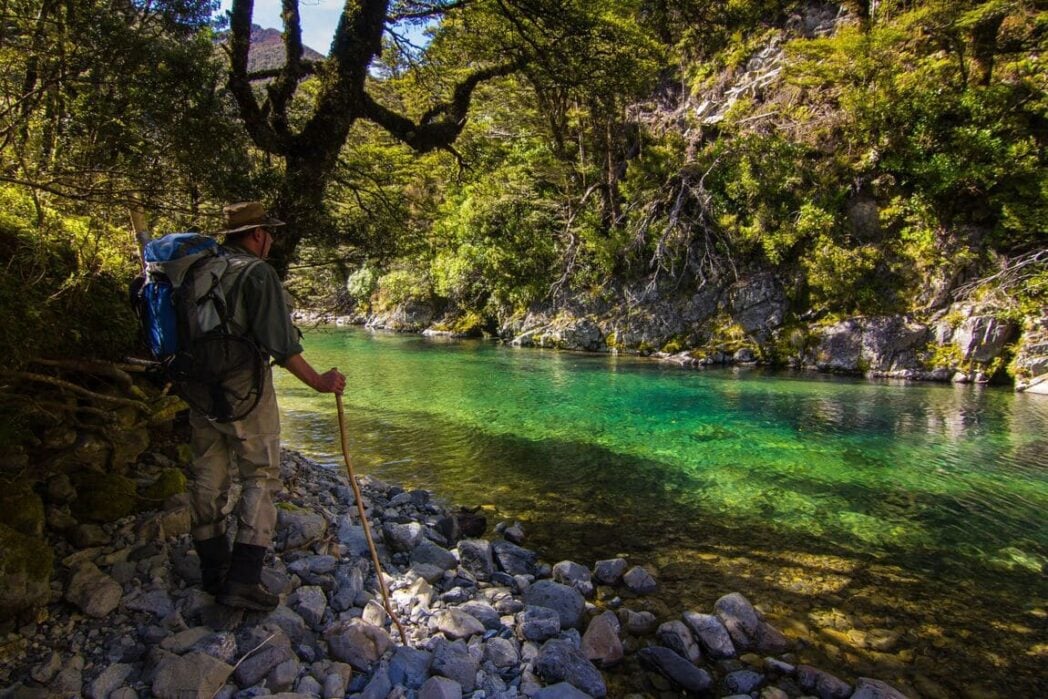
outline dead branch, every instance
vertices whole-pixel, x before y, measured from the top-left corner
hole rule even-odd
[[[1040,266],[1048,264],[1048,247],[1006,261],[1003,268],[999,271],[989,276],[971,281],[959,287],[952,292],[956,301],[967,301],[976,290],[991,288],[997,294],[1006,294],[1041,271]]]
[[[70,359],[58,360],[38,358],[30,359],[30,364],[36,364],[73,372],[104,377],[114,381],[127,391],[134,393],[140,391],[133,383],[131,376],[125,371],[114,364],[100,360],[82,359]]]
[[[150,408],[141,401],[98,393],[82,387],[76,384],[51,376],[37,373],[6,370],[0,370],[0,375],[8,376],[13,378],[36,383],[42,383],[58,387],[98,401],[135,408],[137,410],[148,413]]]

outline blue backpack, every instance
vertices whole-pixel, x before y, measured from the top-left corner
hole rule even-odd
[[[143,248],[145,270],[133,287],[132,295],[146,343],[180,396],[195,410],[217,422],[229,422],[242,419],[258,404],[263,388],[266,354],[233,322],[240,284],[247,272],[262,260],[232,253],[211,237],[196,233],[172,233],[150,241]]]

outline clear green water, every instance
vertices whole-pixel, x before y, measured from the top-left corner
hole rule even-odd
[[[957,642],[1007,626],[1023,628],[1006,676],[982,683],[1024,691],[1023,663],[1045,660],[1045,578],[1048,546],[1048,398],[967,386],[907,385],[730,370],[688,371],[639,359],[511,348],[491,343],[335,330],[308,333],[306,354],[318,369],[337,365],[349,378],[345,398],[351,447],[358,470],[409,487],[423,487],[456,504],[489,506],[492,521],[512,517],[525,522],[531,545],[553,561],[569,557],[586,564],[617,553],[660,567],[665,583],[662,604],[706,604],[732,585],[771,607],[783,624],[846,670],[889,661],[863,649],[831,652],[836,639],[820,633],[823,607],[844,607],[853,628],[896,626],[905,631],[898,677],[912,681],[922,645],[919,630],[931,624]],[[277,372],[286,444],[328,464],[340,464],[334,400],[311,392],[285,373]],[[951,659],[949,641],[934,645],[935,666],[974,662],[967,656]],[[941,684],[957,673],[918,668]],[[846,602],[877,593],[877,603]],[[997,620],[965,618],[967,614],[996,615]]]

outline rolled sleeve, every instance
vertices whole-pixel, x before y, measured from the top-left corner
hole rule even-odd
[[[298,330],[291,322],[290,313],[281,282],[276,272],[270,265],[263,263],[255,266],[250,270],[244,284],[244,297],[248,331],[256,342],[280,365],[284,365],[289,358],[303,351]]]

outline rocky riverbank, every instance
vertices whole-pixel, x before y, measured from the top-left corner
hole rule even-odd
[[[592,568],[567,560],[551,565],[526,548],[519,523],[498,523],[494,538],[462,538],[457,516],[430,495],[362,478],[364,498],[396,612],[407,634],[407,646],[384,610],[351,492],[341,475],[289,452],[283,460],[277,541],[263,581],[283,602],[272,614],[248,613],[219,606],[198,588],[199,568],[188,534],[189,521],[184,495],[169,496],[161,509],[134,514],[105,525],[80,525],[54,544],[57,560],[48,603],[4,638],[1,677],[2,697],[75,697],[129,699],[136,697],[416,697],[420,698],[729,696],[771,699],[806,696],[862,699],[905,696],[879,681],[859,678],[853,683],[803,664],[789,643],[739,592],[726,593],[710,610],[682,610],[677,618],[659,619],[636,604],[659,586],[642,562],[617,559],[593,562]]]
[[[638,354],[680,366],[698,369],[719,366],[778,366],[817,372],[903,380],[985,384],[994,381],[1012,381],[1018,392],[1048,394],[1048,314],[1028,317],[1021,323],[975,304],[957,304],[926,318],[907,316],[855,317],[814,321],[786,321],[787,307],[784,293],[772,278],[756,278],[718,294],[702,293],[690,298],[661,298],[651,292],[622,293],[623,298],[637,298],[636,303],[572,303],[557,309],[541,309],[499,321],[495,336],[512,345],[581,351]],[[412,301],[382,313],[341,315],[300,312],[300,321],[363,326],[372,329],[460,337],[481,336],[479,326],[463,330],[453,316],[439,316],[432,305]]]

